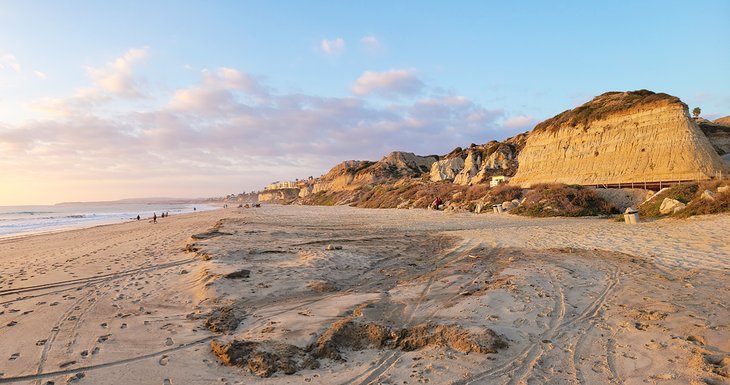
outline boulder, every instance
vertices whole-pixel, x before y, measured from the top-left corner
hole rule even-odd
[[[685,208],[685,204],[677,200],[669,198],[665,198],[662,202],[659,212],[664,215],[675,213]]]
[[[517,206],[511,201],[506,201],[502,203],[502,206],[503,210],[507,210],[508,211],[512,209]]]
[[[702,199],[712,201],[716,200],[715,199],[715,193],[709,190],[706,190],[702,193],[701,198]]]

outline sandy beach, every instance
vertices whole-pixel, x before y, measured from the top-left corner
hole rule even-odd
[[[0,384],[277,384],[300,383],[347,384],[727,384],[730,367],[730,241],[730,214],[628,225],[604,219],[582,218],[533,219],[506,215],[433,212],[424,210],[372,210],[343,207],[266,206],[257,209],[229,209],[167,217],[154,224],[145,221],[0,240]]]

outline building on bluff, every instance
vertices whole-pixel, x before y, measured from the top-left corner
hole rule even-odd
[[[727,172],[727,168],[709,141],[689,114],[688,107],[679,98],[665,94],[642,90],[630,92],[607,92],[572,110],[566,111],[537,125],[529,135],[524,148],[518,155],[519,168],[510,183],[526,187],[541,183],[559,183],[584,185],[673,181],[684,181],[713,178]]]

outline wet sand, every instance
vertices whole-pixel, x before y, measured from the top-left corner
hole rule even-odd
[[[532,219],[501,215],[450,214],[420,210],[369,210],[344,207],[299,207],[265,206],[259,209],[232,209],[164,218],[156,224],[137,222],[0,241],[0,384],[123,384],[283,384],[287,383],[370,384],[515,384],[526,383],[579,384],[726,384],[730,349],[729,273],[730,269],[729,214],[682,221],[668,220],[632,226],[603,219]]]

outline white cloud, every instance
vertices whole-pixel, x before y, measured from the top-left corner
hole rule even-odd
[[[46,76],[48,75],[43,72],[36,70],[34,70],[33,73],[38,79],[45,80],[49,77]]]
[[[371,53],[376,53],[382,51],[383,47],[382,43],[380,41],[376,36],[372,35],[368,35],[361,38],[360,41],[366,50]]]
[[[508,118],[502,123],[502,127],[507,130],[514,131],[526,131],[532,129],[536,123],[535,119],[531,117],[527,116],[515,116]]]
[[[88,68],[87,71],[90,77],[94,82],[96,86],[108,92],[117,96],[129,98],[136,98],[142,96],[141,86],[139,81],[135,77],[133,71],[133,67],[145,59],[147,55],[148,47],[140,49],[134,48],[129,50],[122,56],[100,68]]]
[[[438,95],[411,100],[399,99],[386,105],[370,103],[363,97],[323,97],[298,93],[278,93],[251,75],[233,68],[224,68],[204,70],[196,84],[172,91],[167,101],[151,100],[147,109],[118,110],[111,116],[103,98],[114,98],[116,94],[100,86],[85,87],[67,98],[46,100],[42,103],[55,115],[19,124],[0,126],[0,169],[13,170],[13,177],[26,175],[37,181],[63,179],[71,185],[82,185],[94,190],[105,188],[97,181],[114,181],[138,195],[159,195],[165,191],[148,189],[168,188],[181,194],[212,195],[257,188],[262,185],[238,185],[244,180],[262,184],[272,179],[315,176],[345,159],[377,159],[395,149],[423,154],[444,153],[459,145],[487,142],[505,116],[502,110],[486,108],[464,96]],[[420,92],[425,86],[417,78],[414,85],[403,86],[400,80],[416,78],[410,70],[396,70],[370,76],[380,80],[366,91],[379,92],[389,87],[408,92]],[[111,193],[127,194],[122,188]]]
[[[356,81],[351,87],[352,92],[357,95],[377,95],[390,98],[402,96],[409,96],[421,94],[425,84],[415,75],[415,70],[409,69],[395,69],[382,72],[365,71]]]
[[[21,71],[21,66],[14,54],[6,53],[0,57],[0,70],[1,70],[7,67],[13,70],[18,73],[22,72]]]
[[[142,86],[144,82],[134,73],[134,66],[143,61],[147,54],[147,48],[140,49],[130,49],[122,56],[100,68],[85,68],[91,82],[90,86],[76,89],[73,96],[62,98],[44,98],[27,103],[31,110],[58,117],[67,117],[82,114],[89,114],[91,110],[103,104],[108,103],[116,99],[138,99],[150,97],[144,91]],[[46,74],[39,71],[34,71],[34,76],[45,80]]]
[[[269,90],[252,77],[237,70],[225,67],[221,67],[216,71],[203,70],[201,84],[191,87],[180,89],[175,92],[169,106],[178,111],[203,113],[208,115],[234,111],[238,107],[240,96],[246,96],[257,103],[265,101],[269,96]]]
[[[324,39],[321,42],[321,48],[326,54],[331,55],[337,55],[342,54],[345,50],[345,40],[341,38],[337,38],[332,40]]]

